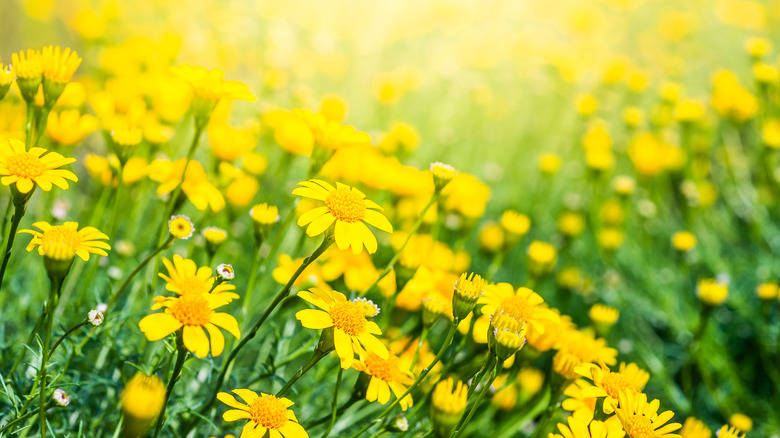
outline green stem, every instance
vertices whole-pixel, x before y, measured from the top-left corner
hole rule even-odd
[[[116,292],[112,295],[110,299],[105,313],[109,310],[123,290],[128,286],[130,282],[152,259],[169,245],[176,238],[172,236],[161,245],[153,252],[142,261],[130,274]]]
[[[391,260],[387,264],[375,281],[359,294],[359,297],[363,297],[369,292],[391,271],[398,260],[402,252],[412,237],[417,232],[421,225],[428,210],[439,197],[439,193],[437,191],[431,198],[427,205],[424,208],[410,230],[406,239],[402,245],[395,253]]]
[[[12,251],[13,244],[19,224],[26,211],[26,204],[14,204],[14,213],[5,247],[4,256],[2,264],[0,267],[0,291],[2,288],[3,280]]]
[[[343,373],[343,368],[339,366],[336,385],[334,391],[334,395],[332,401],[332,410],[330,420],[327,428],[321,438],[327,438],[332,430],[335,424],[338,410],[338,399],[339,391]]]
[[[187,357],[187,351],[183,343],[183,333],[177,333],[176,337],[177,355],[175,364],[166,389],[165,402],[159,415],[154,435],[155,438],[157,437],[165,421],[165,414],[167,405],[174,387],[179,377],[185,361]]]
[[[491,367],[495,367],[497,363],[497,359],[494,355],[489,353],[484,362],[483,361],[483,365],[473,380],[471,384],[468,389],[467,396],[467,400],[471,397],[475,390],[478,385],[487,373],[491,372]]]
[[[461,422],[456,430],[451,436],[452,438],[456,438],[460,436],[467,427],[469,422],[489,390],[493,382],[497,376],[497,372],[498,368],[495,363],[490,371],[491,375],[488,382],[484,386],[480,392],[476,400],[465,419],[461,420]]]
[[[39,144],[41,139],[44,135],[48,124],[48,117],[51,110],[51,106],[45,105],[42,109],[40,115],[40,119],[38,120],[37,135],[35,141],[33,145],[37,147]]]
[[[89,320],[83,320],[72,327],[63,334],[54,344],[51,348],[49,355],[51,357],[58,346],[72,333],[79,328],[87,324]]]
[[[37,414],[39,413],[36,411],[30,411],[23,415],[10,422],[1,428],[0,429],[0,436],[5,436],[4,433],[9,431],[11,428]],[[50,403],[46,408],[46,410],[54,408],[59,407],[58,405]]]
[[[27,102],[27,109],[25,131],[25,144],[26,150],[29,150],[32,143],[33,129],[33,124],[35,116],[35,108],[33,102]]]
[[[374,424],[381,421],[395,406],[422,383],[433,368],[439,361],[452,342],[459,322],[459,318],[455,318],[447,334],[444,342],[440,348],[432,362],[425,368],[422,371],[415,381],[407,389],[402,395],[398,397],[384,410],[378,415],[376,419],[369,423],[351,437],[351,438],[355,438],[362,434]]]
[[[306,365],[298,370],[294,376],[286,383],[284,387],[277,392],[276,396],[279,397],[285,394],[299,378],[303,376],[307,372],[317,363],[324,357],[329,353],[322,353],[318,347],[314,353],[312,357]]]
[[[257,277],[256,273],[260,262],[260,245],[258,244],[255,248],[254,253],[249,272],[249,279],[245,295],[242,306],[242,318],[245,323],[250,306],[251,300],[255,287]]]
[[[275,309],[283,300],[289,296],[292,287],[294,283],[303,271],[321,255],[334,242],[332,234],[329,231],[325,236],[321,244],[310,256],[305,259],[301,265],[291,277],[249,332],[231,352],[227,359],[224,362],[216,383],[213,387],[214,388],[206,403],[200,411],[200,415],[204,415],[211,408],[222,385],[225,379],[230,366],[235,359],[238,353],[251,339],[255,337],[259,329]],[[195,423],[191,423],[185,429],[184,436],[189,430]]]
[[[39,406],[41,438],[45,438],[46,434],[46,420],[45,416],[47,403],[46,394],[47,362],[49,358],[51,335],[54,317],[57,306],[57,302],[60,292],[62,286],[63,278],[57,277],[50,277],[50,290],[49,299],[46,306],[46,321],[44,337],[44,342],[42,347],[41,360],[39,372],[40,380],[40,401]]]
[[[423,326],[422,332],[419,339],[417,347],[415,351],[412,362],[409,368],[413,370],[418,361],[420,352],[426,340],[430,330],[428,326]]]

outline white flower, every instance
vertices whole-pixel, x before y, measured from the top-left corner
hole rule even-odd
[[[233,269],[232,265],[228,264],[220,264],[215,270],[216,276],[219,280],[224,281],[229,281],[234,279],[235,275],[234,269]]]
[[[58,405],[62,407],[66,407],[70,404],[71,398],[64,391],[60,389],[56,389],[52,396],[52,400]]]
[[[104,320],[104,316],[102,312],[98,310],[94,309],[88,313],[88,322],[94,326],[96,327],[100,326],[103,322]]]

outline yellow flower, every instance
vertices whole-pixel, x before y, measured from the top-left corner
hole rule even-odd
[[[561,423],[556,424],[560,434],[550,434],[550,438],[623,438],[623,430],[618,428],[611,427],[605,422],[594,420],[589,422],[584,419],[571,416],[567,418],[568,426]]]
[[[163,195],[172,192],[179,184],[186,165],[186,174],[181,184],[181,190],[198,210],[204,210],[210,207],[215,213],[225,207],[225,199],[219,190],[208,181],[208,177],[199,161],[191,160],[187,166],[187,159],[183,158],[174,162],[166,160],[154,160],[149,167],[149,178],[159,183],[157,190],[157,195]]]
[[[42,75],[43,71],[41,55],[39,51],[28,49],[26,53],[22,51],[12,54],[12,59],[13,71],[17,78],[16,82],[24,99],[29,105],[35,101],[42,79]]]
[[[18,140],[10,138],[0,144],[0,183],[6,186],[13,184],[20,193],[27,194],[36,186],[49,192],[54,184],[63,190],[69,188],[66,180],[79,181],[73,172],[57,168],[77,161],[73,158],[67,158],[56,152],[47,152],[45,148],[35,147],[26,152],[24,143]]]
[[[481,310],[483,316],[506,312],[517,320],[527,323],[531,332],[545,333],[544,321],[558,321],[559,317],[556,313],[550,310],[540,295],[528,288],[520,287],[515,291],[509,283],[500,283],[487,286],[484,293],[477,303],[484,304]]]
[[[188,239],[193,235],[194,231],[194,226],[188,217],[184,215],[176,215],[171,217],[168,223],[169,231],[175,238],[184,240]]]
[[[335,350],[341,361],[342,368],[349,368],[353,362],[355,353],[361,346],[369,353],[374,353],[384,360],[389,358],[387,347],[374,335],[381,335],[382,331],[376,323],[366,319],[365,312],[361,304],[352,301],[348,301],[342,293],[335,291],[327,291],[317,288],[313,288],[308,291],[299,291],[298,296],[322,310],[307,309],[296,312],[296,319],[300,320],[303,327],[314,329],[333,329],[333,337]]]
[[[762,142],[767,146],[771,148],[776,149],[780,148],[780,119],[773,117],[768,117],[764,123],[762,129]]]
[[[453,166],[440,162],[435,162],[430,165],[430,170],[432,174],[436,192],[440,192],[451,181],[458,175],[458,173]]]
[[[530,227],[531,223],[530,219],[526,215],[513,210],[505,210],[500,217],[500,224],[507,233],[510,241],[514,244],[527,233]]]
[[[607,251],[615,251],[623,244],[625,237],[624,232],[618,228],[610,227],[599,230],[597,237],[597,241],[602,248]]]
[[[701,421],[693,417],[688,417],[684,423],[679,433],[683,438],[710,438],[712,434],[711,430]]]
[[[717,438],[746,438],[746,434],[737,428],[733,426],[729,427],[728,425],[723,425],[720,429],[716,431]]]
[[[99,128],[99,124],[97,120],[94,116],[87,114],[82,115],[79,110],[64,110],[59,113],[53,112],[49,113],[46,132],[50,138],[58,144],[70,146],[80,142],[87,136]]]
[[[339,122],[327,119],[323,114],[305,110],[295,109],[294,114],[302,120],[303,120],[313,134],[315,142],[327,149],[332,150],[336,150],[345,146],[350,146],[367,145],[371,143],[371,137],[366,133],[358,131],[355,127],[347,125],[343,125]]]
[[[210,346],[213,357],[219,356],[223,350],[225,341],[221,331],[216,327],[222,327],[237,338],[241,338],[237,320],[232,315],[213,311],[229,302],[223,294],[215,295],[207,293],[189,293],[176,297],[165,297],[154,301],[153,308],[165,308],[164,312],[147,315],[139,323],[139,327],[149,341],[157,341],[183,328],[182,337],[185,347],[199,358],[207,357]],[[204,330],[209,332],[210,340],[205,334]]]
[[[505,236],[504,229],[497,223],[491,221],[483,225],[478,232],[478,242],[481,249],[486,252],[492,254],[499,252],[504,248],[505,242]]]
[[[665,424],[675,415],[672,411],[668,411],[658,414],[658,409],[661,403],[656,399],[649,403],[647,401],[647,397],[644,393],[622,392],[619,395],[619,406],[616,410],[617,415],[623,425],[628,438],[644,438],[648,437],[663,438],[680,438],[680,435],[670,433],[677,430],[682,426],[678,423]]]
[[[223,413],[223,420],[229,422],[245,419],[249,420],[243,428],[239,438],[260,438],[266,436],[267,431],[269,438],[308,438],[308,434],[299,423],[293,411],[288,408],[294,404],[290,399],[267,394],[259,395],[253,391],[246,389],[234,389],[233,393],[243,399],[244,403],[239,402],[234,396],[224,392],[218,393],[217,398],[223,403],[233,408]]]
[[[346,116],[347,110],[347,102],[340,96],[331,94],[323,97],[320,102],[320,111],[328,120],[332,120],[336,122],[342,122]]]
[[[196,95],[207,100],[218,101],[222,99],[234,100],[255,101],[255,96],[249,92],[248,86],[238,81],[226,81],[223,79],[224,71],[220,69],[216,69],[208,70],[202,66],[194,67],[186,64],[177,66],[170,67],[170,71],[176,76],[188,83]]]
[[[750,417],[744,414],[740,413],[734,413],[729,419],[729,423],[733,426],[741,431],[746,432],[751,431],[753,426],[753,422]]]
[[[460,278],[455,282],[452,305],[453,309],[453,315],[460,319],[467,317],[473,310],[478,300],[483,295],[486,284],[485,280],[478,275],[472,272],[470,275],[466,273],[461,274]]]
[[[674,247],[679,251],[689,251],[695,247],[697,243],[697,239],[692,233],[685,231],[681,231],[674,234],[671,240]]]
[[[593,115],[597,111],[599,104],[598,100],[592,95],[588,94],[582,94],[577,96],[575,100],[575,105],[578,112],[581,116],[586,117]]]
[[[33,234],[33,238],[26,248],[28,252],[37,246],[39,254],[45,257],[56,257],[59,252],[58,247],[67,246],[67,252],[72,253],[71,257],[78,256],[86,262],[89,258],[89,254],[95,254],[104,256],[108,255],[106,251],[111,249],[110,245],[100,240],[109,240],[108,236],[93,227],[86,227],[78,230],[78,222],[66,222],[62,225],[52,225],[47,222],[41,221],[32,225],[42,231],[28,230],[20,230],[19,233]]]
[[[382,404],[386,404],[389,401],[391,393],[398,397],[402,396],[406,391],[408,386],[414,382],[414,375],[400,364],[399,358],[394,353],[389,353],[386,360],[371,351],[361,357],[362,361],[353,363],[353,368],[366,374],[371,376],[366,393],[366,399],[370,402],[378,401]],[[400,402],[401,409],[405,411],[413,405],[412,395],[408,394]]]
[[[769,300],[774,299],[778,297],[779,288],[777,283],[771,282],[766,282],[758,285],[756,289],[756,293],[759,298],[763,300]]]
[[[208,127],[208,134],[210,147],[215,156],[222,160],[232,162],[243,156],[254,149],[257,144],[257,129],[252,126],[241,128],[237,128],[225,123],[215,123],[213,120]]]
[[[544,153],[539,156],[537,160],[537,165],[541,172],[545,175],[550,176],[558,172],[562,165],[562,161],[560,156],[556,154],[552,153]]]
[[[617,322],[620,312],[615,308],[602,304],[594,304],[589,311],[589,317],[596,327],[597,330],[602,329],[598,332],[603,334]]]
[[[716,306],[725,301],[728,295],[728,286],[725,284],[720,284],[714,279],[703,279],[698,282],[696,292],[699,299],[707,305],[712,306]]]
[[[557,226],[559,231],[566,236],[575,237],[582,233],[585,227],[585,218],[579,213],[570,211],[566,211],[560,215],[557,221]]]
[[[633,363],[621,363],[618,372],[613,372],[603,363],[598,366],[592,363],[586,363],[575,368],[575,373],[592,380],[592,385],[582,387],[581,398],[596,398],[605,397],[603,408],[604,413],[611,414],[617,406],[620,393],[627,391],[637,394],[642,391],[650,377],[648,372],[643,370]]]
[[[528,251],[529,270],[532,275],[537,276],[549,273],[555,266],[557,259],[557,251],[553,245],[549,243],[540,241],[534,241],[529,245]]]
[[[121,398],[121,402],[122,408],[126,415],[129,415],[137,419],[151,419],[156,418],[163,406],[165,399],[165,387],[162,381],[156,375],[146,375],[139,372],[132,377],[125,386]]]
[[[278,265],[272,272],[272,276],[276,282],[283,285],[287,283],[303,262],[305,258],[300,258],[293,260],[288,254],[283,254],[278,257]],[[312,263],[298,276],[293,285],[297,287],[307,283],[322,288],[328,288],[328,285],[322,279],[322,275],[320,266],[316,261]]]
[[[377,242],[375,237],[364,222],[384,231],[392,233],[393,228],[387,218],[378,211],[383,209],[373,201],[365,199],[365,195],[359,190],[337,182],[335,188],[327,182],[320,180],[310,180],[298,183],[301,187],[294,189],[293,194],[307,198],[323,201],[326,205],[308,211],[300,216],[297,223],[302,227],[308,225],[306,232],[309,236],[316,236],[325,232],[335,223],[334,235],[337,248],[344,250],[351,246],[355,254],[361,253],[363,245],[369,253],[374,254],[377,249]]]
[[[45,46],[41,53],[41,65],[44,78],[49,79],[55,82],[66,83],[70,81],[74,73],[81,63],[82,59],[73,51],[69,48],[63,50],[58,46]]]
[[[210,294],[225,300],[228,303],[235,299],[239,298],[239,295],[231,291],[237,288],[232,284],[222,283],[214,287],[214,283],[216,278],[212,276],[213,272],[211,268],[204,266],[198,267],[194,261],[189,259],[185,259],[178,255],[174,255],[172,261],[164,257],[162,261],[168,272],[168,276],[162,273],[158,273],[159,277],[166,281],[166,289],[179,295],[196,294]],[[166,300],[166,297],[156,297],[155,302],[160,303]],[[160,305],[153,305],[152,310],[156,310],[163,306]]]
[[[431,405],[431,420],[434,426],[434,429],[439,437],[450,435],[453,429],[457,424],[466,408],[467,402],[468,386],[449,377],[448,379],[439,381],[433,391]]]
[[[767,39],[763,38],[756,37],[752,37],[745,40],[744,45],[746,52],[751,56],[755,58],[760,58],[766,55],[771,51],[771,43]]]

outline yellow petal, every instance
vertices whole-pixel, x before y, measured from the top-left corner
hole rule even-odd
[[[156,341],[161,339],[181,328],[183,324],[171,315],[166,313],[156,313],[144,317],[139,323],[139,327],[146,336],[149,341]]]
[[[323,311],[314,309],[305,309],[296,313],[296,319],[300,320],[303,327],[311,329],[324,329],[333,326],[333,322],[329,314]]]
[[[183,333],[183,340],[185,347],[199,358],[204,358],[208,355],[209,349],[209,341],[202,327],[198,326],[184,326]]]

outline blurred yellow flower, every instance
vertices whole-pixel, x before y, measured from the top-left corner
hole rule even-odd
[[[80,142],[87,136],[99,128],[99,124],[97,120],[94,116],[87,114],[81,114],[79,110],[64,110],[58,113],[53,111],[49,113],[46,132],[52,140],[61,145],[71,146]]]
[[[714,279],[703,279],[698,282],[696,289],[696,293],[700,300],[707,305],[712,306],[717,306],[726,300],[728,295],[728,285],[719,283]]]
[[[692,233],[685,231],[681,231],[674,234],[671,239],[672,245],[679,251],[689,251],[695,247],[697,243],[697,239]]]

